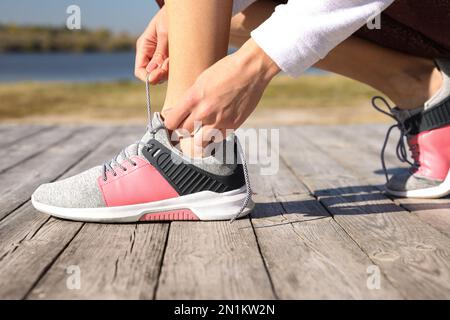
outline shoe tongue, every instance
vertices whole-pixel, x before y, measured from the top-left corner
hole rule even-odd
[[[150,126],[146,132],[140,140],[143,144],[138,145],[137,143],[133,143],[124,149],[127,156],[139,155],[141,154],[141,150],[146,143],[150,140],[154,138],[164,144],[167,144],[168,138],[167,130],[166,130],[162,119],[159,113],[155,112],[153,116],[152,123],[152,127],[156,129],[157,128],[162,128],[157,131],[155,135],[152,134],[151,131],[152,130]],[[124,161],[124,157],[120,154],[117,158],[117,162],[120,163]]]
[[[153,138],[153,134],[150,132],[152,129],[161,128],[161,129],[157,131],[166,131],[164,124],[164,123],[159,112],[154,112],[153,115],[153,117],[151,121],[151,128],[150,125],[147,131],[141,139],[141,142],[146,143],[151,139]],[[155,135],[158,136],[158,134]]]

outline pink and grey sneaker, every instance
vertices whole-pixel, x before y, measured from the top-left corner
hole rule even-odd
[[[185,156],[171,144],[168,133],[159,114],[155,112],[152,123],[153,129],[149,129],[141,140],[129,146],[113,159],[102,166],[98,166],[74,176],[57,182],[42,185],[32,194],[32,203],[37,210],[57,217],[71,220],[95,222],[124,222],[166,220],[226,220],[247,215],[253,207],[249,189],[245,163],[239,163],[237,154],[240,147],[234,137],[223,142],[221,150],[214,155],[200,159],[191,159]],[[228,153],[231,148],[234,156],[234,163],[224,163],[217,154]]]
[[[71,220],[91,222],[124,222],[170,220],[232,220],[247,215],[253,207],[247,168],[241,147],[236,137],[229,137],[221,143],[217,143],[213,155],[200,159],[188,158],[172,145],[168,132],[159,113],[155,113],[147,131],[141,140],[127,147],[111,160],[101,166],[95,167],[72,177],[56,182],[41,185],[32,195],[32,204],[38,210],[56,217]],[[150,102],[147,82],[148,113],[150,118]]]
[[[399,197],[422,198],[441,198],[450,194],[450,61],[437,60],[436,63],[443,76],[443,85],[439,92],[421,107],[411,110],[402,110],[396,107],[392,109],[383,97],[375,97],[372,103],[376,109],[394,118],[397,122],[388,131],[382,150],[382,164],[387,180],[385,187],[387,193]],[[397,156],[403,162],[407,162],[412,166],[403,172],[393,175],[389,180],[384,160],[384,153],[391,129],[398,127],[401,132],[400,140],[397,145]],[[378,107],[376,103],[377,99],[383,101],[390,110],[390,114]],[[405,136],[411,153],[411,157],[413,161],[409,161],[404,140]]]

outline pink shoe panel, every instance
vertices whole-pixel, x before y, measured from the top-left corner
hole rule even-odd
[[[180,210],[166,211],[167,212],[150,213],[143,215],[140,219],[140,221],[160,221],[164,220],[168,221],[185,220],[199,220],[199,219],[191,210],[187,209],[178,209]]]
[[[449,172],[450,166],[450,124],[449,126],[422,132],[410,139],[409,144],[412,145],[417,144],[419,149],[419,153],[418,157],[420,165],[417,173],[428,178],[440,180],[444,180]]]
[[[120,164],[125,167],[126,172],[119,168],[114,168],[117,174],[115,177],[111,172],[107,172],[107,180],[104,182],[102,175],[98,179],[98,184],[103,196],[106,206],[110,207],[115,206],[121,206],[138,204],[163,200],[179,196],[175,189],[170,185],[152,165],[145,160],[138,156],[130,157],[136,163],[136,167],[127,161]]]

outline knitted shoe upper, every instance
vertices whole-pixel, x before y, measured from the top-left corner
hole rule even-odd
[[[120,169],[119,165],[132,156],[138,156],[148,162],[143,153],[148,142],[154,139],[185,162],[213,175],[225,176],[233,174],[236,167],[236,163],[226,163],[219,156],[219,151],[214,155],[199,159],[193,159],[184,155],[176,148],[171,144],[169,134],[165,128],[163,122],[159,113],[155,113],[152,120],[152,128],[161,128],[152,133],[149,129],[144,135],[138,143],[134,143],[125,148],[115,159],[108,162],[106,166],[97,166],[74,176],[58,181],[41,185],[33,194],[33,199],[40,203],[58,207],[71,208],[94,208],[105,207],[106,205],[98,185],[98,178],[104,175],[106,171],[110,170],[114,171]],[[228,139],[222,145],[229,145],[225,149],[229,150],[234,149],[229,147],[234,145],[234,140]]]

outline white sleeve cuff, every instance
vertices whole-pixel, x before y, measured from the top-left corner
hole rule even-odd
[[[285,5],[278,5],[271,17],[250,33],[255,41],[272,59],[286,73],[294,77],[301,75],[304,71],[326,56],[331,50],[391,4],[394,0],[332,0],[310,1],[291,0]]]
[[[298,37],[292,34],[298,32],[287,28],[286,21],[281,15],[273,14],[270,18],[263,23],[257,28],[251,32],[251,37],[260,47],[279,67],[282,71],[293,77],[297,77],[322,57],[305,43],[298,43]]]

